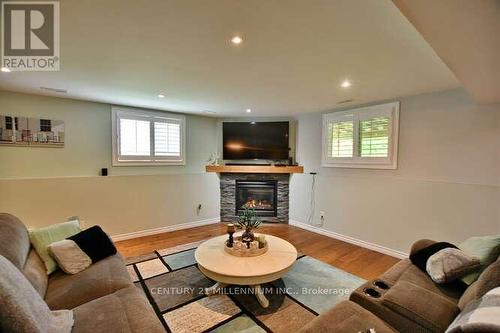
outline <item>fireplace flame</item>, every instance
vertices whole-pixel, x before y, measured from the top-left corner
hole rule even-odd
[[[266,200],[260,200],[250,199],[245,203],[245,207],[249,208],[266,209],[272,209],[272,205]]]

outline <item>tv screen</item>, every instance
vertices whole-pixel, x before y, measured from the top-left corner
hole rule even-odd
[[[286,160],[289,156],[289,122],[223,122],[223,160]]]

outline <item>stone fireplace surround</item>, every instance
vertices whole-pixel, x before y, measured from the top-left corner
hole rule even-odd
[[[260,217],[263,222],[288,223],[289,217],[289,184],[290,174],[285,173],[281,174],[269,173],[220,173],[221,212],[220,213],[222,222],[236,222],[235,209],[236,201],[235,197],[236,185],[236,180],[260,181],[277,180],[277,217]]]

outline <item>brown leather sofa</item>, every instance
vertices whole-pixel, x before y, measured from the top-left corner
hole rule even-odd
[[[13,215],[0,213],[0,254],[9,260],[20,270],[52,310],[65,309],[73,309],[74,323],[72,332],[166,332],[142,291],[133,284],[126,269],[124,261],[119,254],[101,260],[78,274],[69,275],[59,271],[47,276],[45,267],[39,256],[31,247],[27,229],[23,223]]]
[[[402,260],[376,279],[368,281],[352,293],[349,300],[340,303],[308,324],[302,331],[310,333],[317,332],[366,332],[370,329],[374,329],[376,333],[395,332],[444,332],[447,328],[468,303],[483,296],[486,292],[500,285],[500,257],[480,274],[480,278],[465,290],[460,284],[439,285],[433,282],[428,275],[413,265],[409,259]],[[412,246],[411,253],[435,242],[430,240],[419,240]]]

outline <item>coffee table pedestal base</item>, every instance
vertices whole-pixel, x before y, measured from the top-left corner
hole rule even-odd
[[[217,282],[212,286],[204,289],[205,294],[208,296],[216,294],[220,292],[220,290],[227,286],[227,284],[221,282]]]

